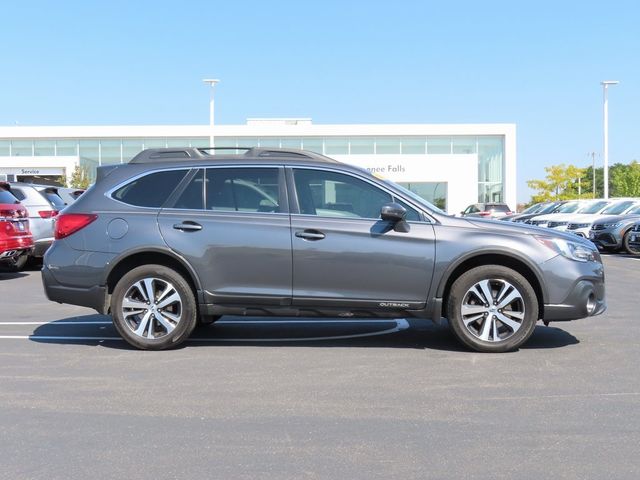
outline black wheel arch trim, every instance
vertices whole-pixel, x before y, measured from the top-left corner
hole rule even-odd
[[[511,249],[501,249],[489,247],[472,251],[465,254],[457,258],[449,264],[440,277],[440,281],[437,287],[434,297],[439,298],[443,298],[446,286],[449,282],[451,276],[459,266],[466,262],[485,255],[494,255],[506,257],[523,264],[531,270],[535,276],[541,291],[542,297],[539,302],[543,305],[548,295],[542,273],[538,266],[525,257],[521,255],[516,251]]]

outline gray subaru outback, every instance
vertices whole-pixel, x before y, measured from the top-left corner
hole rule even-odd
[[[219,149],[146,149],[126,164],[99,167],[95,184],[56,219],[55,241],[45,255],[42,276],[47,296],[53,301],[90,307],[111,317],[119,333],[129,344],[142,349],[160,350],[177,346],[188,338],[198,323],[211,323],[223,315],[254,315],[352,318],[356,317],[446,319],[455,335],[463,344],[477,351],[500,352],[516,349],[531,336],[537,321],[563,321],[601,314],[605,309],[604,269],[599,254],[590,242],[570,235],[539,228],[481,219],[451,217],[411,192],[360,169],[308,151],[252,148],[231,153]]]

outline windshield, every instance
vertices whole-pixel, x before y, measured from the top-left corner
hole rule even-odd
[[[558,209],[555,213],[573,213],[579,208],[580,204],[579,202],[569,202],[562,205],[562,207]]]
[[[611,202],[605,201],[598,201],[594,203],[591,203],[581,208],[577,213],[584,214],[594,214],[599,212]]]
[[[537,212],[541,214],[551,213],[556,211],[563,205],[553,202],[555,203],[546,204],[544,208],[539,211],[541,212]]]
[[[404,187],[384,178],[383,183],[393,187],[412,199],[417,203],[431,210],[444,215],[448,215],[448,214],[425,199],[413,192]]]
[[[638,204],[638,205],[634,207],[628,212],[626,213],[631,214],[640,214],[640,204]]]
[[[547,204],[543,203],[539,203],[531,206],[522,211],[521,214],[526,214],[539,213],[544,210],[547,205]]]
[[[608,207],[602,211],[602,214],[609,214],[616,215],[624,213],[624,212],[637,202],[631,201],[623,201],[625,202],[616,203]]]

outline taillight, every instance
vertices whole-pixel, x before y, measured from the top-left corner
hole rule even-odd
[[[44,219],[52,218],[58,215],[59,212],[56,210],[45,210],[41,211],[38,211],[39,216]]]
[[[97,219],[97,215],[93,214],[78,214],[71,213],[67,214],[61,214],[56,218],[54,235],[55,239],[62,239],[69,236],[85,227]]]
[[[482,211],[477,214],[484,217],[485,216],[490,216],[491,214],[491,212],[489,211]]]

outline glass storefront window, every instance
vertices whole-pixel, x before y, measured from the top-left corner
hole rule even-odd
[[[209,147],[209,138],[207,137],[199,137],[197,138],[193,138],[189,139],[189,146],[196,148],[204,148]],[[215,143],[215,138],[214,141]]]
[[[460,136],[452,138],[452,154],[472,154],[477,152],[477,142],[475,137],[467,137]]]
[[[239,137],[237,141],[237,146],[240,147],[257,147],[259,144],[258,138],[252,137]]]
[[[74,156],[78,155],[78,140],[57,140],[56,143],[56,156]]]
[[[503,141],[502,137],[480,137],[478,140],[478,182],[502,182],[503,178]]]
[[[39,156],[51,156],[55,155],[55,140],[36,140],[34,143],[34,155]]]
[[[10,149],[11,142],[8,140],[0,140],[0,156],[8,156],[10,155],[11,147]]]
[[[345,137],[334,137],[330,138],[325,138],[325,152],[327,155],[336,154],[342,154],[344,155],[349,154],[349,139]]]
[[[427,137],[427,154],[451,154],[451,137]]]
[[[350,141],[350,154],[372,154],[375,152],[374,145],[374,138],[352,138]]]
[[[167,147],[188,147],[189,145],[189,139],[187,138],[176,137],[172,138],[168,138],[167,141]]]
[[[121,140],[100,140],[100,165],[121,163]]]
[[[280,140],[277,138],[260,138],[259,141],[259,147],[275,148],[279,148],[280,146]]]
[[[415,138],[403,138],[401,141],[401,154],[426,154],[426,137],[417,137]]]
[[[280,143],[282,148],[288,148],[301,149],[302,147],[302,139],[300,138],[282,138]]]
[[[318,137],[307,137],[302,139],[303,144],[301,148],[320,154],[324,154],[323,145],[323,139]]]
[[[90,168],[99,165],[99,140],[79,140],[79,154],[82,165],[86,165]]]
[[[236,138],[230,137],[215,137],[214,139],[215,147],[236,147]]]
[[[503,202],[503,187],[501,182],[495,182],[493,183],[480,183],[478,187],[478,192],[479,202]],[[515,208],[515,206],[511,206],[509,207]]]
[[[145,150],[147,148],[164,148],[167,146],[166,143],[166,139],[164,138],[159,138],[155,137],[157,138],[145,138],[143,141]]]
[[[401,142],[399,138],[388,137],[386,138],[378,138],[376,141],[376,154],[400,154],[401,152],[400,144]]]
[[[447,211],[447,194],[448,186],[447,182],[399,182],[400,185],[415,193],[439,208],[444,211]]]
[[[11,152],[12,156],[33,156],[33,140],[12,140],[12,147]]]
[[[122,162],[127,163],[136,155],[143,149],[143,143],[142,139],[127,139],[122,141]]]

